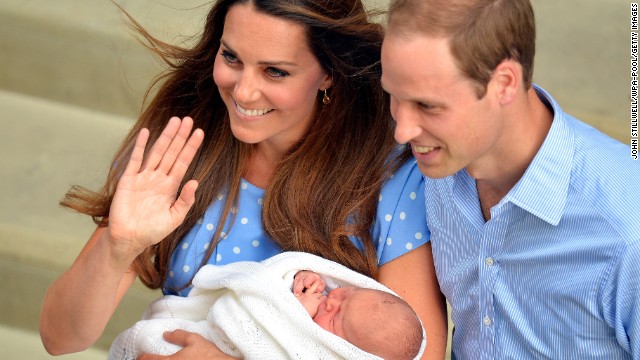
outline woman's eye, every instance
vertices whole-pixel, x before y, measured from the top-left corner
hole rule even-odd
[[[221,51],[221,55],[227,62],[232,63],[236,63],[238,60],[236,56],[230,52],[226,50]]]
[[[271,67],[270,67],[266,69],[266,71],[270,76],[275,77],[285,77],[289,75],[289,73],[283,70]]]

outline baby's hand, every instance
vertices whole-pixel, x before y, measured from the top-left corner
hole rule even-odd
[[[294,295],[301,296],[303,293],[308,294],[320,293],[324,292],[325,288],[325,283],[323,279],[317,274],[313,272],[309,271],[301,271],[296,274],[294,278],[293,291]]]
[[[316,316],[318,312],[318,308],[322,302],[326,300],[326,296],[321,292],[311,292],[307,291],[296,296],[305,309],[312,318]]]

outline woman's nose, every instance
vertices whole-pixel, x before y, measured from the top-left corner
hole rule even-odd
[[[234,99],[242,105],[246,105],[250,103],[259,99],[260,95],[260,91],[259,86],[260,82],[256,75],[250,70],[246,70],[241,73],[235,85],[234,92]]]

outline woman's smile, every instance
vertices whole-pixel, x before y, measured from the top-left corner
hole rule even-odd
[[[248,117],[252,117],[261,116],[266,114],[269,113],[275,109],[270,108],[264,109],[247,109],[241,106],[236,102],[235,101],[236,108],[240,114]]]
[[[227,14],[217,56],[213,70],[213,77],[221,96],[229,111],[231,131],[237,139],[245,143],[266,145],[276,148],[283,153],[303,137],[315,115],[320,90],[331,86],[331,80],[309,47],[305,28],[298,23],[259,12],[250,3],[236,5],[230,8]]]

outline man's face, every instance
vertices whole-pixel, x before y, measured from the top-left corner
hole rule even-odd
[[[382,82],[385,89],[391,96],[391,112],[396,123],[395,138],[400,143],[410,143],[421,172],[430,178],[440,178],[449,176],[466,167],[473,177],[482,177],[495,163],[494,155],[499,149],[498,141],[503,130],[503,126],[499,110],[499,103],[492,94],[493,81],[489,83],[487,93],[482,99],[478,99],[473,83],[461,73],[450,51],[447,39],[415,34],[408,35],[391,31],[385,38],[382,48]]]

